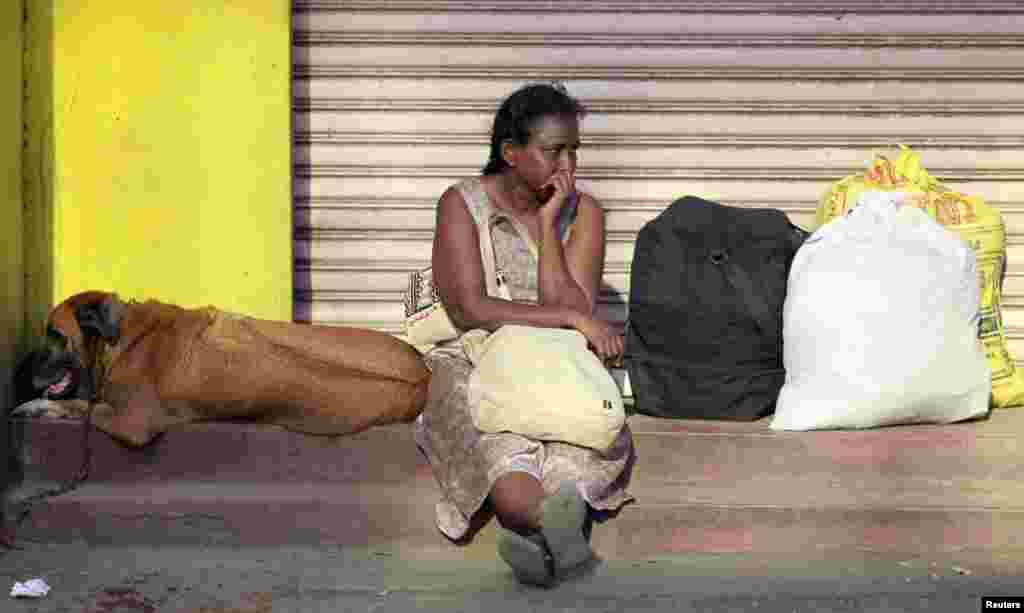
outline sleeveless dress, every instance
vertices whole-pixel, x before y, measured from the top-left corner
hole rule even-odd
[[[519,471],[528,473],[541,482],[547,494],[554,493],[564,480],[576,480],[582,496],[592,508],[604,511],[616,509],[633,498],[625,491],[636,459],[629,424],[624,425],[611,449],[606,454],[566,443],[542,441],[511,433],[484,433],[474,427],[467,392],[467,382],[473,367],[459,338],[435,347],[425,354],[425,361],[432,374],[426,405],[415,423],[415,442],[429,462],[442,493],[436,508],[436,521],[440,531],[454,541],[466,536],[473,515],[481,508],[496,480],[507,473]],[[497,269],[503,273],[513,301],[537,304],[539,296],[536,249],[524,227],[491,205],[478,177],[457,184],[474,220],[490,218]],[[559,224],[563,244],[571,234],[575,211],[574,202],[564,208],[570,215]]]

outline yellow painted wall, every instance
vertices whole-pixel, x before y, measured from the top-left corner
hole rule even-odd
[[[22,0],[8,0],[0,4],[0,410],[9,406],[12,399],[10,383],[14,365],[24,347],[23,325],[24,319],[24,285],[22,199],[22,107],[23,5]],[[0,449],[6,449],[6,420],[0,420]],[[0,452],[0,487],[5,480],[6,454]]]
[[[120,0],[29,0],[29,31],[49,31],[53,59],[49,107],[31,115],[30,133],[41,149],[30,161],[40,184],[33,195],[51,216],[37,225],[51,229],[52,287],[47,298],[53,303],[85,289],[113,290],[128,298],[153,298],[186,306],[211,305],[270,319],[291,319],[290,2],[286,0],[237,0],[127,3]],[[43,63],[46,52],[30,37],[31,52]],[[38,84],[38,98],[46,105],[46,84]]]

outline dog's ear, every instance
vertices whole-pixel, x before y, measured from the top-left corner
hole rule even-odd
[[[74,310],[76,319],[84,336],[99,335],[109,343],[116,343],[120,335],[120,324],[123,316],[124,306],[116,295],[112,294],[102,300],[78,305]]]

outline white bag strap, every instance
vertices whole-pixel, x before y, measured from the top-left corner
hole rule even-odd
[[[479,224],[478,231],[485,274],[488,295],[497,296],[505,300],[512,300],[503,271],[498,269],[491,231],[495,222],[501,218],[496,215],[488,215],[486,220]]]
[[[502,217],[495,213],[483,191],[480,180],[464,183],[460,190],[476,223],[486,286],[487,294],[507,300],[512,300],[510,292],[505,281],[504,272],[497,269],[497,265],[491,231],[493,224]]]

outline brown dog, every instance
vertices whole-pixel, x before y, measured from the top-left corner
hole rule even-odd
[[[187,309],[159,302],[123,302],[113,293],[91,291],[72,296],[52,310],[48,319],[46,347],[31,359],[31,386],[42,399],[15,408],[14,416],[83,417],[94,398],[93,424],[130,445],[143,445],[172,426],[193,421],[242,418],[281,425],[292,430],[314,434],[351,434],[375,425],[413,420],[425,404],[430,374],[417,350],[384,332],[363,329],[276,322],[234,315],[211,308]]]

